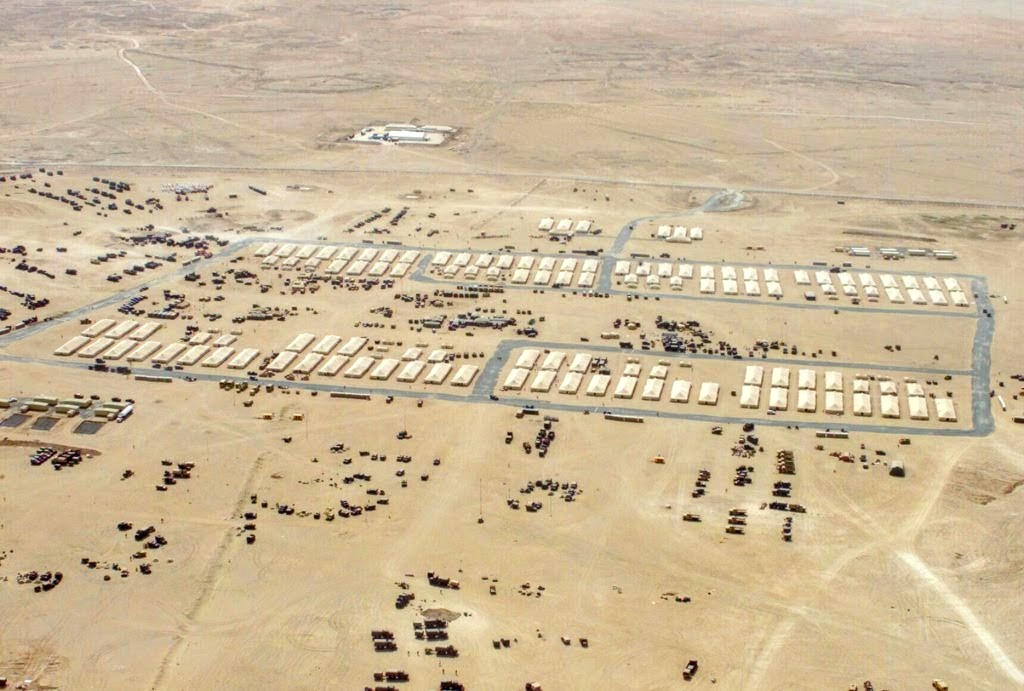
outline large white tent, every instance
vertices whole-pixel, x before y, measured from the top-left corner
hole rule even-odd
[[[683,403],[688,402],[691,388],[691,384],[689,381],[680,379],[673,382],[670,393],[670,402]]]
[[[702,405],[709,405],[713,406],[717,404],[718,400],[720,387],[718,383],[712,382],[703,382],[701,386],[698,398],[698,403]]]
[[[744,385],[741,390],[740,403],[741,407],[746,408],[759,408],[761,390],[759,386],[751,385]]]

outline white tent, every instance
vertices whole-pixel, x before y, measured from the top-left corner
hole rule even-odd
[[[485,275],[488,281],[496,281],[500,278],[501,270],[496,266],[492,266],[487,269]]]
[[[804,270],[794,270],[794,276],[795,282],[799,285],[811,285],[811,280],[808,271]]]
[[[446,362],[434,364],[424,379],[424,383],[431,385],[439,385],[443,384],[452,369],[452,365]]]
[[[546,370],[558,370],[564,362],[566,358],[566,354],[561,351],[553,351],[548,353],[541,366],[541,369]]]
[[[589,369],[590,364],[592,360],[592,355],[585,353],[577,353],[573,358],[568,368],[570,372],[581,373],[586,373]]]
[[[672,264],[667,262],[659,263],[657,270],[657,275],[662,278],[668,278],[673,276],[674,272],[674,268]]]
[[[624,260],[616,261],[614,268],[614,274],[618,276],[624,276],[630,273],[631,262]]]
[[[934,290],[929,290],[928,296],[932,303],[936,305],[942,306],[946,306],[948,302],[945,296],[941,290],[936,290],[932,289]]]
[[[713,406],[717,404],[720,388],[718,383],[712,382],[704,382],[701,386],[698,399],[698,403],[702,405],[709,405]]]
[[[582,288],[589,288],[594,285],[595,279],[596,274],[592,272],[581,272],[578,281],[578,286]]]
[[[103,333],[112,327],[113,327],[116,322],[114,319],[104,318],[93,323],[86,328],[80,334],[85,337],[94,337]]]
[[[715,271],[714,266],[708,265],[702,265],[700,268],[700,279],[715,279]]]
[[[923,305],[927,304],[927,300],[921,290],[915,288],[907,289],[908,296],[913,304],[918,305]]]
[[[664,388],[664,380],[651,377],[646,380],[642,393],[641,398],[647,401],[655,401],[660,400],[663,388]]]
[[[393,358],[387,358],[380,361],[380,363],[374,368],[370,374],[370,378],[374,380],[387,380],[394,372],[400,364],[400,360]]]
[[[672,276],[669,280],[669,285],[672,290],[682,290],[684,283],[683,279],[678,276]]]
[[[117,360],[121,358],[134,347],[138,344],[134,341],[129,339],[125,339],[118,342],[104,353],[104,359],[109,360]],[[179,345],[185,348],[184,344],[179,343],[170,345]]]
[[[934,276],[926,276],[922,279],[926,290],[940,290],[940,284]]]
[[[862,286],[863,287],[867,287],[869,286],[876,287],[876,283],[874,278],[871,274],[865,272],[865,273],[858,273],[858,279]]]
[[[529,270],[533,268],[535,261],[535,257],[528,255],[523,255],[519,260],[516,265],[516,269],[524,269]]]
[[[346,364],[349,360],[348,356],[334,355],[329,358],[323,366],[318,370],[317,374],[321,376],[335,376]]]
[[[784,411],[788,409],[788,388],[776,387],[770,388],[768,408],[772,410],[779,410]]]
[[[715,283],[714,279],[701,278],[700,281],[700,293],[705,294],[715,294]]]
[[[688,402],[691,388],[691,383],[688,381],[679,379],[673,382],[670,393],[670,402],[684,403]]]
[[[630,376],[635,377],[639,376],[642,370],[640,363],[636,362],[627,362],[624,368],[623,373],[624,376]]]
[[[660,225],[657,230],[656,237],[660,239],[666,239],[670,237],[672,232],[672,227],[668,225]]]
[[[773,268],[767,268],[763,270],[764,279],[766,282],[781,283],[780,279],[779,274],[777,269]]]
[[[343,269],[347,263],[345,260],[340,260],[336,259],[331,262],[325,270],[325,273],[330,274],[339,274]]]
[[[721,272],[722,278],[735,281],[737,280],[737,273],[734,267],[726,266],[721,268]]]
[[[165,347],[152,358],[153,362],[159,364],[167,364],[175,359],[189,347],[185,344],[179,342],[170,344]],[[111,358],[111,354],[109,353],[104,357]],[[130,341],[129,342],[133,346],[136,344]],[[125,354],[121,352],[121,357]]]
[[[259,350],[254,348],[247,348],[238,352],[227,365],[229,369],[243,369],[259,354]]]
[[[873,286],[865,286],[864,288],[865,296],[870,299],[876,299],[881,295],[876,287],[872,285]]]
[[[758,273],[756,268],[752,267],[743,267],[742,270],[742,277],[744,281],[757,281],[758,277]]]
[[[816,371],[809,369],[800,369],[798,375],[798,389],[816,389]]]
[[[853,395],[853,414],[857,416],[870,416],[872,412],[871,396],[867,393],[855,392]]]
[[[453,264],[459,267],[464,267],[469,265],[473,256],[467,252],[461,252],[456,255]]]
[[[397,381],[405,383],[414,382],[425,368],[427,364],[422,361],[417,360],[407,361],[397,376]]]
[[[586,395],[600,397],[604,396],[610,383],[610,375],[596,374],[591,378],[586,391]]]
[[[678,268],[678,276],[685,279],[689,279],[693,278],[693,266],[689,264],[681,264]]]
[[[494,260],[494,256],[489,253],[484,253],[479,255],[477,259],[474,263],[474,265],[480,268],[488,268],[492,264]]]
[[[346,343],[338,352],[340,355],[352,356],[359,352],[368,341],[365,337],[351,337]]]
[[[551,272],[547,270],[539,270],[534,274],[533,285],[547,285],[551,280]]]
[[[815,279],[817,283],[821,286],[831,285],[834,284],[828,271],[819,270],[815,272]]]
[[[530,385],[530,390],[539,393],[547,393],[551,388],[557,375],[557,371],[547,370],[541,370],[534,378]]]
[[[790,385],[790,370],[786,367],[777,367],[772,369],[771,386],[776,387],[788,388]]]
[[[685,243],[687,244],[691,242],[690,238],[685,227],[682,226],[678,226],[674,228],[671,236],[667,240],[668,242],[675,243]]]
[[[962,307],[968,306],[968,301],[964,293],[957,291],[950,291],[950,299],[953,301],[954,305]]]
[[[360,356],[347,368],[343,375],[345,378],[360,378],[366,374],[376,361],[374,359],[368,356]]]
[[[749,365],[745,367],[744,384],[748,385],[761,386],[764,376],[764,367],[757,365]]]
[[[819,287],[824,295],[835,295],[837,292],[833,284],[824,284]]]
[[[897,288],[897,283],[894,278],[891,274],[880,274],[879,278],[882,284],[883,288]]]
[[[906,382],[906,392],[908,397],[925,397],[925,392],[923,386],[919,383],[915,382]]]
[[[177,364],[188,366],[194,365],[209,352],[210,346],[204,344],[190,347],[180,358],[177,362]],[[141,347],[128,356],[128,360],[139,360],[144,359],[148,356],[141,354],[144,352]],[[296,357],[296,353],[291,353],[282,359],[286,362],[285,366],[289,363]],[[275,362],[279,362],[286,353],[282,353]],[[273,362],[269,368],[273,371]],[[281,367],[282,371],[285,368]]]
[[[465,269],[464,276],[469,279],[474,279],[478,276],[479,272],[479,267],[474,266],[470,266]]]
[[[702,227],[694,227],[689,230],[689,235],[692,240],[702,240],[704,235]]]
[[[356,248],[350,247],[342,247],[338,252],[336,259],[347,261],[355,257],[357,252]]]
[[[956,422],[957,418],[954,404],[951,398],[935,398],[934,403],[938,420],[946,422]]]
[[[646,285],[648,289],[660,289],[660,279],[655,275],[649,275],[646,280]]]
[[[536,349],[526,349],[518,356],[515,366],[517,368],[521,368],[529,370],[535,366],[540,356],[540,350]]]
[[[570,371],[563,378],[558,389],[559,393],[566,394],[575,395],[578,391],[582,383],[583,376],[580,372]]]
[[[900,408],[898,396],[893,395],[884,395],[880,397],[880,408],[882,416],[888,418],[900,418]]]
[[[738,285],[736,280],[729,279],[725,279],[722,281],[723,289],[723,293],[726,295],[738,295]]]
[[[772,297],[782,297],[783,293],[782,291],[781,284],[777,282],[767,282],[766,285],[768,295]]]
[[[529,275],[529,271],[526,269],[517,269],[513,274],[511,280],[511,284],[524,284],[528,281]]]
[[[659,364],[652,367],[649,373],[649,377],[657,379],[666,379],[668,374],[669,369],[668,365],[663,364]]]
[[[926,399],[921,397],[911,397],[907,399],[909,416],[913,420],[928,420],[929,418],[927,403]]]
[[[636,268],[635,274],[639,277],[645,277],[651,274],[651,264],[648,262],[640,262]]]
[[[506,378],[503,385],[503,390],[521,390],[529,373],[529,369],[519,368],[513,368],[509,373]]]
[[[824,408],[826,413],[831,414],[842,414],[844,410],[844,406],[843,393],[840,391],[826,391],[825,396],[825,404]]]
[[[904,287],[908,289],[919,289],[920,286],[916,277],[912,275],[903,275],[901,278]]]
[[[451,381],[452,386],[465,387],[470,385],[480,369],[477,366],[468,364],[463,364],[456,372]]]
[[[273,252],[276,247],[276,243],[268,242],[263,244],[255,251],[254,255],[257,257],[264,257],[269,256]]]
[[[568,257],[563,259],[559,265],[559,271],[563,271],[574,272],[578,264],[578,260],[572,257]]]
[[[759,283],[756,281],[746,280],[748,281],[744,281],[744,287],[746,295],[755,296],[761,296],[761,291]]]
[[[623,398],[628,399],[633,397],[638,382],[638,378],[633,376],[623,376],[618,380],[614,394],[614,398]]]
[[[582,272],[595,273],[599,270],[600,262],[596,259],[590,258],[592,259],[584,259],[581,269]]]
[[[801,412],[816,412],[816,392],[812,389],[801,389],[798,394],[797,410]]]
[[[952,277],[947,277],[943,279],[943,283],[945,287],[948,291],[952,291],[961,292],[961,288],[957,279]]]
[[[825,371],[825,387],[826,391],[843,391],[843,376],[841,372],[837,371]]]
[[[870,381],[862,376],[856,376],[853,381],[853,391],[856,393],[864,393],[866,394],[870,392]]]
[[[383,276],[387,271],[389,267],[389,263],[382,261],[376,261],[371,267],[368,272],[368,276],[374,277]]]
[[[550,272],[554,270],[556,261],[554,257],[542,257],[538,264],[538,271],[546,271]]]
[[[293,370],[295,374],[309,374],[318,366],[323,359],[324,355],[311,352],[306,355]],[[213,356],[207,359],[209,360],[215,356]],[[207,365],[204,360],[204,365]]]
[[[300,353],[312,344],[315,339],[315,335],[308,333],[299,333],[284,350]]]
[[[744,385],[741,390],[740,403],[741,407],[746,408],[759,408],[761,390],[759,386],[749,385]]]
[[[115,343],[115,339],[106,337],[100,337],[95,339],[78,352],[78,356],[84,358],[93,358]]]
[[[417,360],[421,357],[423,353],[423,349],[420,347],[414,347],[416,346],[408,348],[400,358],[404,361],[408,361]]]
[[[162,325],[156,322],[147,322],[132,332],[128,337],[133,340],[138,341],[149,339],[152,335],[162,327]],[[222,345],[230,345],[229,343]]]
[[[879,388],[882,395],[890,395],[895,396],[898,392],[897,384],[891,380],[881,380],[879,383]]]
[[[428,363],[435,363],[444,362],[447,358],[447,352],[443,349],[435,349],[428,355],[427,360]]]
[[[885,290],[887,297],[889,301],[895,304],[903,304],[905,300],[901,292],[896,288],[886,288]]]
[[[368,265],[367,261],[358,260],[351,263],[345,271],[346,275],[355,276],[362,274]]]
[[[505,270],[510,269],[512,266],[514,261],[514,257],[509,254],[503,254],[498,257],[496,264],[497,269]]]
[[[538,225],[538,230],[547,231],[551,230],[554,226],[555,220],[549,217],[541,219]]]

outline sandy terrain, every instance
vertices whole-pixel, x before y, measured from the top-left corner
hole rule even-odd
[[[126,2],[0,6],[0,515],[0,677],[22,689],[343,688],[621,689],[880,689],[1024,687],[1021,514],[1024,464],[1015,416],[1024,416],[1020,373],[1022,188],[1020,7],[992,0],[964,9],[937,3],[585,3],[353,4]],[[450,125],[458,130],[440,146],[349,143],[362,127],[398,123]],[[594,232],[559,241],[538,227],[542,219],[589,221]],[[577,392],[558,392],[579,353],[608,361],[585,372]],[[775,368],[790,369],[788,410],[767,410]],[[765,368],[757,407],[740,406],[747,365]],[[797,411],[799,370],[815,371],[816,409]],[[842,372],[842,413],[825,412],[826,372]],[[660,225],[703,228],[703,238],[680,244],[656,238]],[[520,391],[503,385],[525,350],[539,350]],[[869,377],[871,415],[852,414],[855,376]],[[267,368],[303,332],[315,336],[280,373]],[[727,272],[748,269],[761,293],[725,291]],[[856,281],[854,293],[828,296],[815,272]],[[531,389],[551,353],[564,352],[548,391]],[[894,282],[900,298],[868,296],[861,277]],[[66,356],[57,350],[103,320],[116,322]],[[333,374],[319,371],[353,339],[366,339]],[[338,336],[306,374],[294,370],[328,335]],[[655,401],[640,395],[660,364],[667,384]],[[621,374],[640,365],[633,395],[613,396]],[[900,415],[882,417],[882,388],[894,386]],[[435,618],[448,621],[442,641],[416,637]],[[688,403],[668,400],[675,379],[694,383]],[[465,317],[515,319],[503,328],[456,324]],[[391,631],[396,650],[375,653],[372,631]],[[683,352],[665,350],[666,321],[676,322]],[[703,382],[720,384],[717,405],[697,404]],[[603,397],[584,393],[603,369],[611,378]],[[427,383],[436,355],[452,366],[439,383]],[[132,403],[131,414],[103,422],[98,410]],[[929,419],[909,415],[919,384]],[[766,271],[778,271],[783,295],[770,298]],[[714,293],[700,292],[701,267],[713,271]],[[408,682],[374,680],[385,669],[408,673]],[[452,381],[464,364],[476,368],[466,387]],[[398,381],[408,361],[424,363],[411,381]],[[794,475],[776,465],[780,452],[792,451]],[[456,589],[428,582],[428,572],[459,581]],[[957,419],[940,421],[937,406],[949,400]],[[246,364],[228,365],[244,348],[257,351]],[[139,337],[126,320],[160,327]],[[593,286],[579,284],[590,261]]]

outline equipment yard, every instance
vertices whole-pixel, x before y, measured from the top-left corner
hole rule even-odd
[[[0,689],[300,688],[393,689],[1024,689],[1024,561],[1019,519],[1024,511],[1021,243],[1024,177],[1019,163],[1023,17],[1014,5],[986,0],[969,14],[934,3],[729,5],[638,3],[328,5],[147,3],[15,5],[0,7],[0,429]]]

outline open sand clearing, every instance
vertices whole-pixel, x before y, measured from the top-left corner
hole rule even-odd
[[[961,10],[936,3],[582,3],[356,4],[132,2],[0,6],[0,685],[25,689],[337,688],[346,689],[1003,689],[1024,687],[1022,502],[1021,239],[1024,223],[1020,158],[1024,19],[1015,3],[990,0]]]

